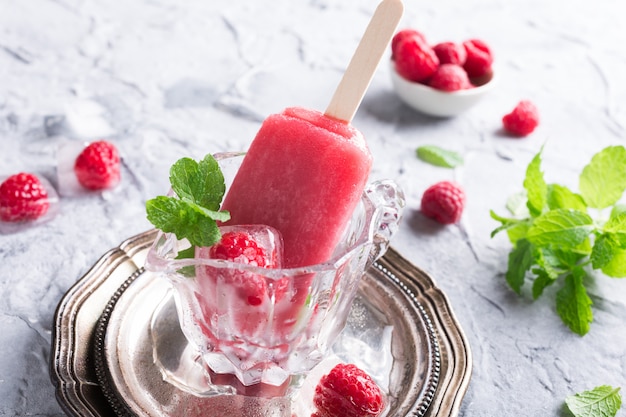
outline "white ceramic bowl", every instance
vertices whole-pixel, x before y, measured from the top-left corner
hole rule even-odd
[[[393,86],[399,97],[407,104],[419,112],[432,116],[441,117],[449,117],[457,115],[469,109],[482,99],[494,86],[497,80],[494,72],[491,79],[487,83],[475,88],[450,92],[441,91],[419,83],[408,81],[397,73],[393,61],[391,61],[390,70]]]

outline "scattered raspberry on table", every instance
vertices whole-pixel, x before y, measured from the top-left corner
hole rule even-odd
[[[466,200],[465,193],[459,184],[448,181],[443,181],[435,184],[430,187],[424,192],[421,202],[421,211],[425,216],[433,219],[442,224],[453,224],[458,222],[462,215]]]
[[[0,186],[0,220],[7,222],[18,222],[35,220],[47,213],[50,204],[47,191],[36,175],[28,173],[18,173],[7,178]]]
[[[74,170],[79,183],[84,187],[90,190],[101,190],[112,187],[118,184],[120,180],[120,158],[119,153],[115,145],[107,141],[102,140],[93,142],[84,148],[75,161]]]
[[[533,132],[539,123],[539,113],[537,108],[530,100],[521,100],[511,112],[503,117],[502,121],[504,129],[511,134],[522,137],[528,135]]]
[[[316,387],[313,401],[318,410],[310,417],[375,417],[380,415],[384,409],[385,403],[382,391],[368,374],[353,364],[338,364],[326,375],[322,377]]]

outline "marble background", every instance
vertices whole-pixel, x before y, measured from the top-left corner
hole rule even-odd
[[[62,296],[105,252],[127,238],[151,227],[144,216],[144,201],[167,190],[167,169],[179,157],[246,148],[265,116],[292,104],[324,110],[378,1],[374,0],[224,1],[129,0],[121,2],[86,0],[0,0],[0,176],[30,170],[54,180],[61,135],[71,141],[107,137],[118,145],[124,157],[124,179],[119,189],[99,195],[63,197],[57,217],[43,225],[0,237],[0,416],[62,416],[48,372],[53,313]],[[459,413],[463,416],[561,416],[564,396],[603,384],[626,387],[626,282],[597,275],[590,290],[595,318],[588,336],[572,335],[555,314],[553,288],[537,301],[515,295],[503,281],[510,244],[503,235],[491,240],[489,233],[497,225],[489,217],[489,208],[503,213],[507,196],[521,190],[526,164],[543,145],[546,179],[576,188],[578,173],[594,153],[609,145],[624,144],[626,134],[626,34],[622,21],[626,7],[621,0],[571,1],[440,0],[407,2],[401,26],[421,29],[432,42],[481,38],[490,44],[495,52],[499,85],[487,99],[463,115],[446,120],[422,116],[401,103],[392,91],[387,64],[381,65],[353,123],[365,134],[376,160],[371,178],[394,178],[408,195],[406,217],[393,247],[431,275],[448,296],[474,351],[473,377]],[[461,224],[443,228],[419,213],[420,194],[432,183],[445,179],[460,181],[469,196]],[[502,134],[500,120],[521,99],[531,98],[541,110],[541,126],[529,138],[515,140]],[[417,145],[434,144],[462,153],[466,164],[453,170],[430,166],[414,157]]]

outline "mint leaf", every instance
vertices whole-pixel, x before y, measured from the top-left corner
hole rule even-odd
[[[508,269],[506,273],[506,279],[510,286],[516,293],[521,294],[521,288],[523,285],[525,278],[526,272],[529,271],[534,261],[533,247],[528,240],[522,239],[517,242],[516,247],[510,252],[508,262]]]
[[[181,158],[171,166],[169,179],[173,190],[179,198],[193,201],[194,193],[191,187],[191,177],[193,176],[193,172],[197,170],[198,163],[190,158]]]
[[[524,220],[506,229],[509,239],[514,245],[517,241],[526,237],[532,223],[530,220]]]
[[[602,269],[602,272],[611,277],[618,278],[626,277],[626,213],[613,209],[611,216],[603,228],[604,232],[596,238],[591,258],[593,269]]]
[[[610,233],[611,235],[621,248],[626,248],[626,213],[619,213],[613,212],[611,216],[603,228],[606,233]]]
[[[463,159],[461,155],[455,152],[451,151],[432,145],[417,147],[416,153],[418,158],[426,162],[436,166],[449,168],[453,168],[462,164],[463,164]]]
[[[531,215],[535,217],[540,215],[546,205],[547,195],[547,185],[544,179],[543,173],[541,170],[541,152],[539,152],[528,165],[524,182],[524,188],[526,189],[528,201],[527,202],[527,206]]]
[[[521,191],[512,195],[508,198],[506,203],[506,207],[512,215],[520,217],[525,217],[529,215],[527,204],[528,200],[527,194],[525,191]]]
[[[621,197],[626,189],[626,149],[622,146],[612,146],[606,148],[593,156],[592,160],[583,170],[579,179],[579,188],[582,195],[588,206],[600,209],[608,207],[616,203]]]
[[[571,270],[581,262],[585,257],[591,253],[591,248],[587,249],[589,241],[587,238],[583,243],[575,247],[566,250],[562,249],[551,249],[559,261],[562,268]]]
[[[500,222],[501,226],[498,227],[491,232],[491,237],[494,237],[498,233],[503,230],[505,230],[516,225],[516,224],[520,222],[518,219],[508,218],[503,217],[499,215],[492,210],[490,212],[490,217],[495,220]]]
[[[194,246],[189,247],[189,248],[179,251],[175,259],[179,260],[184,259],[193,259],[195,256],[195,251],[196,247]],[[195,273],[196,269],[194,265],[189,265],[178,268],[177,271],[179,274],[189,278],[195,277]]]
[[[575,417],[614,417],[621,407],[622,401],[620,393],[619,395],[620,388],[614,388],[608,385],[601,385],[590,390],[581,392],[571,396],[567,396],[565,400],[567,406]]]
[[[578,255],[580,259],[591,254],[592,250],[592,246],[591,241],[589,237],[585,238],[580,244],[568,249],[571,252]]]
[[[611,212],[611,217],[617,216],[617,215],[626,213],[626,204],[616,204],[613,208]]]
[[[214,211],[218,210],[223,196],[225,192],[225,185],[223,175],[216,160],[211,155],[207,155],[204,159],[198,162],[190,158],[183,158],[177,161],[170,169],[170,182],[175,193],[183,200],[188,200],[208,209]]]
[[[619,250],[619,246],[609,234],[604,234],[597,237],[594,244],[590,258],[593,269],[601,269],[608,265],[615,255]]]
[[[179,239],[187,239],[194,246],[211,246],[220,240],[221,234],[217,225],[216,221],[224,222],[230,219],[230,214],[226,211],[218,211],[225,191],[224,178],[217,162],[211,155],[207,155],[203,160],[197,162],[189,158],[181,158],[170,168],[170,179],[171,185],[177,197],[159,196],[146,202],[147,219],[156,227],[166,233],[173,233]]]
[[[582,268],[576,267],[565,279],[563,287],[557,292],[556,299],[556,309],[563,322],[574,332],[582,336],[586,334],[593,319],[593,314],[591,309],[592,301],[589,297],[583,284],[583,279],[586,275]]]
[[[194,258],[195,256],[195,246],[192,246],[188,248],[183,250],[179,251],[176,257],[176,259],[187,259]]]
[[[557,209],[545,213],[535,219],[533,224],[528,231],[527,238],[531,243],[540,246],[558,246],[566,248],[572,248],[582,243],[593,229],[593,221],[591,217],[585,213],[579,211],[568,209]]]
[[[190,243],[195,246],[212,246],[220,240],[221,234],[215,221],[205,216],[200,216],[197,220],[194,227],[190,228],[187,237]]]
[[[187,203],[191,206],[196,210],[202,213],[204,216],[213,220],[224,222],[230,219],[230,213],[227,211],[216,211],[210,210],[196,204],[192,203]]]
[[[513,218],[509,218],[503,217],[497,214],[491,209],[490,214],[491,218],[501,223],[502,224],[491,232],[491,236],[492,238],[497,234],[502,231],[506,231],[508,235],[510,241],[514,244],[519,240],[525,237],[530,226],[531,222],[527,219],[520,220]]]
[[[587,207],[583,198],[578,194],[574,193],[566,187],[556,184],[549,184],[547,191],[547,201],[548,207],[552,210],[560,208],[564,208],[573,209],[584,212],[587,212]]]
[[[556,250],[552,250],[548,248],[541,248],[537,251],[538,255],[536,261],[541,268],[551,279],[555,280],[560,274],[564,273],[568,269],[564,269],[567,265],[562,262],[559,256],[560,255]]]
[[[207,216],[196,206],[185,201],[170,197],[160,196],[147,201],[146,206],[148,215],[148,219],[154,226],[167,233],[174,233],[178,239],[183,239],[187,238],[192,245],[199,246],[210,246],[220,240],[220,233],[214,219]]]
[[[533,299],[539,298],[542,294],[545,288],[557,281],[556,278],[554,278],[547,273],[544,269],[540,268],[535,268],[532,272],[536,274],[536,278],[533,283],[532,290]]]
[[[177,224],[180,223],[184,224],[187,223],[186,219],[192,217],[192,210],[188,210],[187,203],[171,197],[159,196],[146,202],[147,218],[157,228],[167,233],[172,232],[177,228]]]
[[[610,277],[617,278],[622,278],[626,277],[626,250],[621,249],[614,252],[613,256],[609,262],[600,269],[605,274]]]

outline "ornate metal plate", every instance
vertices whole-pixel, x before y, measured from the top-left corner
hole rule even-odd
[[[129,239],[102,257],[82,279],[63,297],[56,311],[51,360],[51,375],[57,390],[58,401],[69,416],[163,416],[179,414],[182,406],[186,410],[211,410],[221,410],[219,400],[193,397],[164,381],[153,359],[153,348],[149,330],[149,323],[158,306],[170,303],[167,284],[142,268],[146,253],[156,235],[154,230]],[[396,416],[455,416],[467,388],[471,372],[471,353],[465,337],[457,322],[445,296],[426,275],[391,249],[367,273],[362,282],[346,331],[358,327],[363,315],[375,318],[393,329],[389,347],[393,363],[389,374],[390,408],[386,414]],[[343,351],[344,359],[350,360],[350,352]]]

